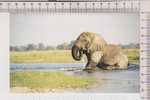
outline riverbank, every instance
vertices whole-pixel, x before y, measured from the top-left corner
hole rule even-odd
[[[16,93],[35,93],[40,92],[45,93],[73,92],[77,92],[85,93],[83,92],[94,93],[127,93],[135,93],[139,92],[139,49],[124,49],[125,54],[127,54],[129,61],[129,69],[127,70],[111,70],[113,71],[102,70],[94,71],[93,73],[89,73],[82,70],[85,66],[83,61],[79,62],[76,61],[72,58],[70,50],[37,51],[19,52],[11,52],[10,59],[11,64],[10,65],[10,88],[11,92]]]
[[[14,52],[10,52],[10,63],[22,64],[26,63],[27,64],[34,64],[41,63],[39,64],[44,63],[45,65],[45,63],[49,64],[47,63],[85,63],[86,61],[86,57],[85,57],[80,61],[76,61],[72,58],[71,54],[71,50],[48,50],[46,51],[26,51]],[[139,63],[139,49],[123,49],[125,54],[128,56],[129,62],[130,63],[135,64]]]
[[[89,73],[85,71],[79,70],[67,70],[63,71],[47,70],[46,71],[42,70],[41,71],[37,70],[19,71],[15,71],[11,72],[10,77],[11,77],[10,82],[10,91],[13,93],[138,93],[140,88],[139,79],[139,67],[136,65],[129,66],[131,67],[127,70],[111,70],[113,71],[105,70],[101,70],[99,69],[93,72],[94,73]],[[47,74],[44,73],[46,72]]]
[[[84,89],[94,85],[95,84],[99,82],[93,77],[79,76],[75,76],[66,74],[63,72],[49,72],[31,71],[22,71],[20,72],[14,72],[10,73],[10,84],[11,92],[27,93],[42,92],[42,93],[49,92],[64,92],[64,90],[71,91],[76,91],[80,89]]]

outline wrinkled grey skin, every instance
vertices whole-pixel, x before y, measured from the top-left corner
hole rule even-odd
[[[88,32],[83,32],[77,39],[74,44],[72,48],[72,56],[75,60],[80,61],[84,53],[87,57],[87,59],[88,61],[86,65],[86,69],[88,69],[95,68],[97,64],[98,63],[94,62],[94,59],[92,59],[93,54],[97,51],[102,51],[103,49],[107,44],[106,42],[101,36],[94,33]]]
[[[127,69],[128,67],[128,60],[127,56],[123,54],[123,50],[119,47],[115,45],[113,45],[107,44],[107,43],[101,36],[94,33],[88,32],[83,32],[77,39],[74,44],[72,48],[72,56],[75,60],[80,61],[84,53],[86,56],[88,61],[85,67],[85,69],[95,69],[97,66],[104,69]]]
[[[128,57],[124,54],[122,49],[118,46],[116,45],[108,44],[104,49],[104,50],[101,54],[101,59],[100,57],[98,64],[99,62],[99,67],[103,68],[104,69],[111,69],[109,70],[116,69],[127,69],[128,67]]]

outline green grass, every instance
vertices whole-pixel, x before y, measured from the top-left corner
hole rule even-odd
[[[11,52],[10,55],[10,62],[13,63],[83,63],[83,59],[82,61],[76,61],[72,58],[71,53],[71,51],[69,50],[52,50],[50,51],[36,51],[20,52]],[[130,63],[139,63],[139,49],[124,49],[125,54],[127,55]]]
[[[32,71],[25,71],[23,72],[14,72],[10,73],[10,86],[11,88],[16,87],[25,87],[39,91],[46,89],[65,89],[69,88],[73,89],[80,88],[86,88],[97,82],[96,78],[88,77],[73,76],[64,74],[64,72],[42,72],[36,71],[38,72]],[[73,60],[73,59],[69,50],[61,50],[59,51],[56,50],[52,51],[38,51],[20,52],[11,52],[10,57],[10,62],[13,63],[77,63],[77,61]],[[124,53],[128,56],[129,62],[130,63],[135,64],[139,64],[139,49],[124,49]],[[82,60],[81,62],[83,62]]]
[[[139,49],[124,49],[124,53],[128,56],[129,62],[130,63],[135,64],[139,64],[139,57],[140,59]]]
[[[71,51],[69,50],[53,50],[51,51],[36,51],[20,52],[11,52],[10,55],[10,62],[13,63],[77,63],[81,62],[80,63],[84,61],[76,61],[72,58],[71,53]]]
[[[80,88],[85,88],[95,83],[97,79],[89,77],[84,77],[76,76],[66,75],[62,72],[37,72],[31,71],[27,71],[25,72],[16,72],[10,73],[10,85],[11,89],[13,87],[26,87],[30,89],[40,90],[45,89],[62,89],[73,88],[71,89]]]

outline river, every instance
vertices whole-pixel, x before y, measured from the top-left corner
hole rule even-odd
[[[96,77],[97,79],[104,80],[105,83],[95,87],[81,90],[77,92],[86,93],[88,92],[93,93],[135,93],[139,92],[139,66],[134,64],[130,65],[128,70],[113,70],[109,71],[105,70],[100,70],[90,73],[81,70],[84,68],[85,64],[10,64],[10,68],[11,72],[31,70],[32,71],[63,71],[67,74],[77,76],[81,76]]]

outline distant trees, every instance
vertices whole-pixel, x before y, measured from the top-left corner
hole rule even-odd
[[[66,42],[58,45],[56,48],[56,49],[65,50],[70,50],[72,47],[75,41],[74,40],[69,43],[66,43]]]
[[[28,44],[24,46],[10,46],[10,51],[26,51],[39,50],[52,50],[56,48],[52,46],[46,46],[42,43],[38,43],[40,44]]]
[[[39,43],[38,46],[37,50],[38,49],[39,50],[45,50],[46,48],[44,44],[43,43]]]
[[[56,48],[52,46],[48,46],[47,45],[46,50],[54,50]]]
[[[49,45],[47,45],[47,46],[42,43],[34,44],[29,44],[22,46],[10,46],[10,51],[27,51],[38,50],[36,51],[41,50],[56,50],[54,49],[63,50],[70,50],[71,49],[73,44],[74,44],[74,41],[72,41],[69,43],[65,42],[56,46],[56,47]]]
[[[25,46],[25,50],[27,51],[34,50],[38,47],[36,45],[32,44],[28,44],[26,48]]]
[[[138,43],[129,43],[131,44],[121,45],[122,48],[140,48],[140,44]]]
[[[71,49],[75,42],[73,39],[70,43],[69,45],[68,43],[68,48]]]
[[[10,51],[20,51],[22,50],[18,47],[20,46],[10,46]]]
[[[71,50],[72,47],[75,41],[70,41],[69,43],[65,42],[56,46],[56,47],[49,45],[44,45],[43,43],[33,44],[29,44],[22,46],[10,46],[10,51],[27,51],[38,50],[36,51],[40,50],[38,51],[43,50],[56,50],[54,49],[61,50]],[[119,44],[119,46],[121,46],[123,48],[139,48],[139,44],[137,43],[138,44],[133,43],[129,43],[131,44],[123,45]]]
[[[56,48],[56,49],[65,50],[69,50],[70,48],[68,46],[69,44],[65,42],[61,44],[59,44]]]

